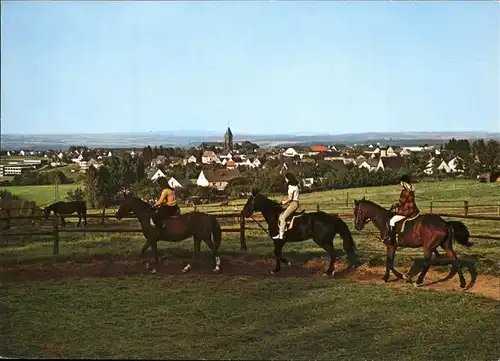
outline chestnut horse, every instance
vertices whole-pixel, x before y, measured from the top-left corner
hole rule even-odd
[[[388,282],[391,270],[398,279],[404,278],[411,282],[409,275],[403,275],[394,269],[394,260],[395,252],[398,247],[406,247],[413,248],[424,247],[424,260],[422,270],[416,282],[413,283],[415,287],[420,286],[431,264],[431,258],[434,251],[437,254],[436,248],[440,246],[446,251],[453,264],[453,268],[457,269],[460,281],[460,288],[469,288],[470,284],[466,287],[466,282],[460,265],[457,257],[452,247],[452,240],[455,238],[461,245],[469,247],[473,244],[469,242],[469,234],[467,228],[460,222],[448,222],[439,216],[434,214],[421,214],[411,219],[406,219],[397,223],[396,225],[398,232],[395,243],[387,245],[387,255],[386,270],[385,275],[381,278],[386,282]],[[356,230],[362,230],[368,222],[372,222],[382,234],[388,234],[389,221],[394,215],[394,213],[373,202],[363,198],[360,200],[354,200],[355,207],[354,212],[354,221]],[[400,229],[403,225],[404,229]]]

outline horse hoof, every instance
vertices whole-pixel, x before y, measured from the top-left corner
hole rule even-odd
[[[418,282],[413,282],[413,286],[416,288],[420,288],[421,286],[421,284],[416,283]]]
[[[404,274],[402,277],[404,280],[411,281],[411,276],[410,278],[408,274]]]
[[[273,275],[277,272],[274,270],[269,270],[270,274]]]
[[[385,277],[385,276],[380,279],[384,281],[384,283],[390,282],[389,281],[389,277]]]
[[[145,268],[148,269],[149,269],[150,265],[149,262],[146,262],[145,264]]]
[[[149,272],[152,274],[156,274],[156,269],[154,268]]]
[[[292,267],[292,263],[290,260],[287,264],[288,267]]]
[[[214,274],[215,273],[219,273],[221,271],[219,267],[217,267],[213,269]]]
[[[182,269],[183,274],[184,273],[188,272],[191,268],[191,266],[189,263],[187,266]]]

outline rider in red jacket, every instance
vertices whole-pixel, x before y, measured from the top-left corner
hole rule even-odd
[[[419,214],[419,210],[416,204],[415,199],[415,195],[413,186],[411,185],[411,181],[409,175],[403,175],[400,179],[400,183],[403,188],[400,195],[399,200],[392,208],[396,214],[390,219],[389,224],[390,228],[387,236],[383,242],[387,244],[392,244],[395,242],[396,234],[395,230],[397,230],[395,226],[397,222],[402,220],[407,217],[413,217]]]

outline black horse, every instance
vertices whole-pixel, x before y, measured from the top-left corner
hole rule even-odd
[[[63,215],[67,215],[77,212],[79,219],[77,227],[80,227],[83,216],[84,221],[84,225],[87,225],[87,221],[86,217],[87,213],[87,209],[86,205],[84,201],[70,201],[68,202],[60,201],[52,204],[44,208],[44,216],[47,220],[52,210],[55,215],[60,217],[62,227],[65,227],[65,221]]]
[[[424,247],[424,259],[423,268],[416,282],[412,283],[417,287],[421,285],[426,274],[431,264],[432,253],[437,254],[436,248],[440,246],[447,252],[448,256],[453,262],[453,270],[458,270],[461,288],[469,288],[471,285],[466,286],[466,282],[455,252],[452,246],[453,239],[457,240],[461,245],[469,247],[473,244],[469,242],[469,233],[467,228],[462,222],[452,221],[448,222],[436,214],[420,214],[415,217],[401,221],[396,224],[398,234],[393,244],[386,244],[387,252],[386,272],[382,278],[385,282],[388,282],[391,270],[398,279],[404,278],[411,282],[411,278],[408,274],[404,276],[394,268],[394,260],[396,249],[400,247],[416,248],[420,247]],[[363,198],[360,200],[354,200],[354,222],[356,230],[362,230],[368,222],[372,222],[382,234],[387,234],[389,225],[388,224],[394,213],[373,202]]]
[[[333,243],[334,237],[338,233],[343,241],[343,247],[347,255],[350,266],[357,265],[356,247],[350,231],[348,227],[344,221],[338,217],[321,211],[306,213],[302,211],[293,213],[287,220],[287,230],[284,235],[283,239],[274,239],[274,253],[276,260],[275,268],[272,273],[279,272],[281,267],[281,261],[291,265],[289,261],[282,256],[282,249],[285,243],[292,242],[299,242],[311,239],[318,245],[330,254],[330,263],[325,275],[334,275],[334,264],[336,259],[335,250]],[[268,224],[269,237],[278,234],[278,223],[279,217],[283,210],[281,205],[259,193],[258,190],[253,190],[242,211],[242,216],[247,217],[251,216],[255,211],[260,211]]]
[[[192,236],[194,241],[194,259],[199,256],[202,240],[211,249],[214,259],[214,272],[220,272],[220,263],[219,251],[222,234],[220,224],[215,216],[197,211],[185,213],[177,217],[163,220],[163,226],[159,233],[152,219],[155,211],[151,205],[127,193],[115,216],[119,220],[133,212],[141,225],[142,232],[146,239],[144,246],[142,247],[141,254],[144,254],[148,247],[151,246],[154,259],[154,264],[151,273],[155,273],[158,260],[157,241],[179,242]],[[186,272],[192,267],[189,263],[182,271]]]

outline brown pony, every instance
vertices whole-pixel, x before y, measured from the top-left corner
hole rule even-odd
[[[52,204],[44,208],[44,217],[47,219],[52,210],[56,216],[60,217],[62,227],[65,227],[66,223],[63,215],[68,215],[73,213],[77,213],[79,218],[78,222],[77,227],[81,227],[82,217],[84,221],[84,225],[87,225],[87,219],[86,217],[87,213],[87,209],[86,205],[84,201],[70,201],[66,202],[64,201],[60,201]]]
[[[395,252],[398,247],[406,247],[413,248],[424,247],[424,260],[422,270],[416,282],[412,283],[417,287],[421,285],[426,274],[431,264],[431,259],[433,252],[437,253],[436,248],[440,246],[446,251],[453,264],[453,268],[458,271],[461,288],[469,288],[471,285],[466,286],[466,282],[456,255],[452,247],[452,240],[455,238],[461,245],[469,247],[473,244],[468,242],[469,234],[467,229],[461,226],[462,222],[447,222],[439,216],[434,214],[421,214],[411,219],[405,219],[396,224],[396,231],[398,232],[395,243],[386,245],[387,249],[387,253],[386,272],[382,279],[386,282],[388,282],[391,270],[398,279],[404,278],[411,282],[411,278],[408,274],[403,275],[394,269],[394,260]],[[354,200],[355,207],[354,212],[354,221],[356,230],[362,230],[368,222],[372,222],[382,234],[387,234],[389,227],[388,223],[394,213],[373,202],[364,199],[358,200]]]

